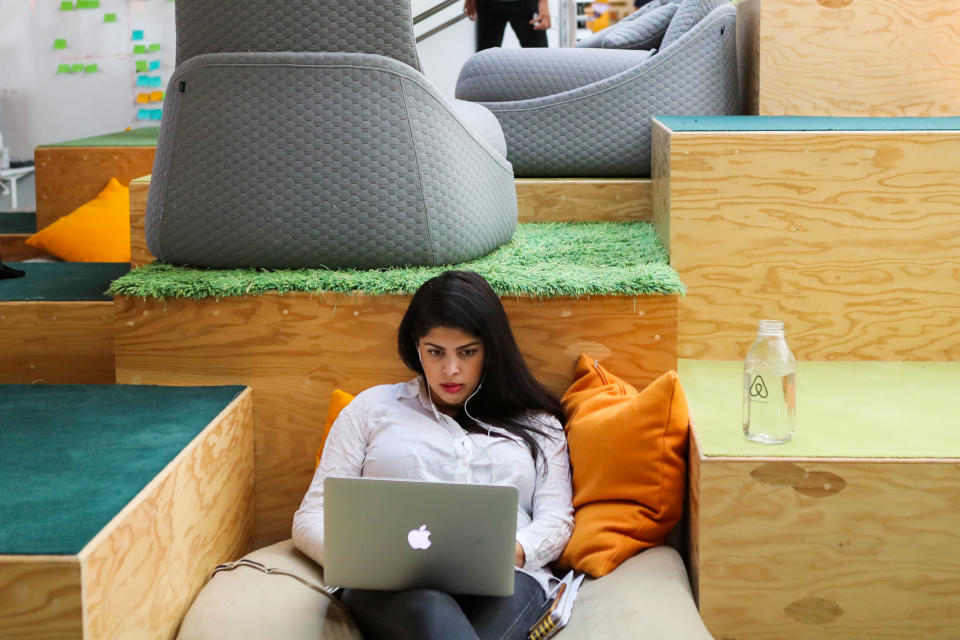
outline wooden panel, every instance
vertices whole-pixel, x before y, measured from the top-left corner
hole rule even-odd
[[[136,267],[151,263],[155,258],[148,249],[145,236],[145,215],[147,199],[150,183],[150,175],[133,179],[130,184],[131,261],[131,266]]]
[[[249,384],[255,391],[256,475],[257,514],[254,541],[257,546],[288,537],[293,515],[307,487],[313,471],[314,455],[332,389],[339,388],[355,393],[376,384],[394,382],[412,377],[396,356],[396,329],[410,298],[406,296],[326,295],[285,294],[203,301],[173,300],[163,301],[115,298],[118,378],[124,384]],[[571,381],[575,359],[582,351],[598,358],[619,375],[643,386],[662,372],[676,367],[675,335],[677,298],[673,296],[626,298],[596,296],[588,299],[503,299],[517,338],[535,375],[556,392],[562,392]]]
[[[33,640],[60,640],[68,638],[83,639],[82,628],[81,577],[80,562],[74,556],[40,556],[0,555],[0,639],[29,638]]]
[[[941,0],[762,0],[759,66],[759,114],[766,115],[904,116],[946,116],[960,114],[960,3]]]
[[[37,229],[41,229],[95,197],[107,184],[112,176],[126,186],[132,179],[151,173],[156,147],[142,147],[38,147],[35,151],[35,173]]]
[[[813,132],[673,133],[670,142],[670,259],[688,289],[680,311],[679,353],[681,357],[734,360],[744,358],[760,318],[785,320],[789,342],[798,358],[813,360],[877,360],[936,361],[960,359],[960,337],[955,328],[960,320],[960,165],[960,132]]]
[[[960,460],[883,462],[828,460],[719,460],[701,459],[699,522],[699,589],[701,614],[708,629],[718,638],[798,640],[884,638],[956,638],[960,623],[960,508]]]
[[[115,382],[112,303],[107,301],[43,302],[11,301],[0,303],[0,383],[29,383],[38,382],[56,384],[76,383],[107,384]]]
[[[686,558],[689,568],[690,580],[693,596],[699,607],[700,526],[701,470],[701,454],[699,442],[691,421],[691,428],[689,434],[688,463],[687,470],[688,474],[687,483],[686,512],[687,537]]]
[[[652,217],[650,197],[651,180],[647,179],[517,179],[516,184],[520,222],[608,221],[613,222],[640,221],[650,221]]]
[[[737,38],[738,72],[741,94],[741,102],[745,115],[757,115],[759,111],[758,99],[759,67],[758,60],[760,48],[760,34],[761,0],[741,0],[736,3],[737,17]]]
[[[29,246],[25,244],[25,240],[33,234],[0,234],[0,256],[4,262],[17,262],[47,255],[46,252]]]
[[[652,223],[660,238],[661,242],[669,253],[671,249],[670,238],[670,133],[661,123],[654,118],[651,122],[651,200],[653,208]]]
[[[174,639],[183,616],[216,565],[246,553],[253,522],[253,460],[252,393],[246,389],[81,551],[86,612],[84,623],[86,640],[115,639],[124,637]]]

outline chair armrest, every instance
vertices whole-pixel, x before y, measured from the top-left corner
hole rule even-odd
[[[495,48],[479,52],[467,60],[458,77],[456,95],[458,99],[479,102],[500,102],[522,100],[552,95],[592,84],[630,69],[650,57],[652,51],[601,49],[505,49]]]

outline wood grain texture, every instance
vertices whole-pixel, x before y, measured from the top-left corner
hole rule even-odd
[[[757,115],[759,111],[759,66],[758,61],[760,49],[761,0],[741,0],[735,5],[737,12],[737,19],[736,24],[737,34],[738,75],[740,84],[741,102],[745,115]]]
[[[155,151],[155,146],[131,147],[38,147],[35,151],[35,177],[37,229],[42,229],[93,198],[106,186],[112,176],[125,186],[133,179],[151,173]]]
[[[699,590],[701,614],[708,629],[716,638],[804,640],[837,640],[871,638],[956,638],[960,617],[960,460],[882,462],[827,459],[734,460],[700,457],[698,525],[699,531]]]
[[[75,556],[38,556],[0,555],[0,638],[9,639],[59,640],[68,638],[79,640],[83,638],[82,618],[81,575],[80,563]]]
[[[29,301],[0,301],[0,383],[31,383],[38,382],[54,384],[82,383],[87,384],[109,384],[115,382],[112,303],[108,301],[35,302]]]
[[[293,515],[309,483],[331,392],[338,387],[353,394],[374,385],[412,378],[396,354],[396,330],[410,297],[330,294],[312,297],[301,293],[203,301],[173,300],[162,302],[121,297],[115,298],[118,381],[135,384],[247,384],[255,390],[256,516],[254,543],[256,547],[288,537]],[[568,298],[543,300],[504,298],[503,302],[531,371],[554,391],[561,394],[571,382],[575,361],[581,352],[591,354],[631,383],[644,385],[676,365],[676,296],[627,298],[597,296],[576,300]]]
[[[130,186],[131,259],[131,267],[136,267],[151,263],[155,258],[148,249],[145,236],[145,214],[150,181],[150,175],[131,180]]]
[[[783,319],[792,349],[799,358],[811,360],[864,360],[939,361],[960,359],[960,337],[955,328],[960,318],[960,204],[960,132],[789,132],[671,133],[669,197],[671,261],[688,289],[680,311],[679,354],[685,358],[738,360],[744,357],[760,318]]]
[[[759,114],[764,115],[903,116],[949,116],[960,112],[960,3],[934,0],[762,0],[759,60]]]
[[[651,200],[653,208],[652,223],[663,245],[669,253],[671,249],[670,226],[671,217],[670,210],[671,201],[670,182],[670,131],[655,118],[651,118]]]
[[[214,420],[80,552],[84,585],[84,637],[88,640],[102,640],[135,637],[172,640],[187,609],[217,565],[246,553],[253,524],[253,420],[252,391],[246,389]]]
[[[0,256],[4,262],[17,262],[48,255],[45,251],[31,247],[25,244],[26,239],[33,234],[0,234]]]
[[[650,198],[651,181],[647,179],[516,179],[516,187],[520,222],[554,222],[607,221],[611,222],[650,221],[652,217],[652,208]]]

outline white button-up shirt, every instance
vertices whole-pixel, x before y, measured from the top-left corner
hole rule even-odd
[[[430,399],[420,377],[405,383],[377,386],[360,393],[340,414],[328,434],[319,466],[294,520],[292,533],[295,546],[318,563],[323,565],[323,480],[329,476],[359,477],[363,476],[428,481],[507,485],[515,487],[519,494],[517,539],[525,552],[525,564],[520,570],[532,576],[548,591],[552,575],[545,566],[560,555],[572,532],[573,516],[569,457],[562,427],[552,415],[542,413],[529,416],[529,423],[554,436],[550,438],[533,434],[545,455],[536,465],[527,445],[520,439],[497,427],[489,426],[490,433],[502,433],[505,437],[465,432],[452,418],[438,411]]]

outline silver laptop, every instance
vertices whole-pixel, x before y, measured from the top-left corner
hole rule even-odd
[[[413,588],[434,588],[455,594],[506,596],[513,594],[518,493],[514,487],[359,478],[328,477],[324,484],[325,501],[324,528],[325,546],[324,582],[330,586],[383,590],[401,590]]]

